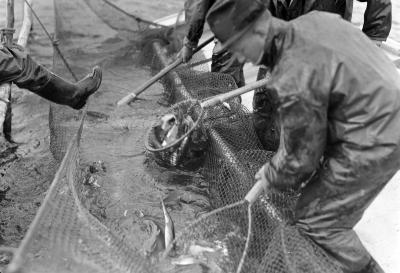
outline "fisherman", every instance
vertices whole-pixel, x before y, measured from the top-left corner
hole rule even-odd
[[[346,20],[351,21],[353,6],[353,0],[309,0],[305,1],[297,0],[272,0],[269,4],[268,8],[273,16],[288,21],[314,10],[330,12],[338,14]],[[392,16],[391,11],[391,0],[357,0],[360,2],[367,2],[367,6],[364,15],[364,22],[362,30],[368,37],[379,45],[382,41],[386,41],[387,38],[391,29]]]
[[[85,105],[87,98],[99,88],[102,78],[102,70],[98,67],[94,68],[92,74],[88,75],[83,79],[76,83],[72,83],[62,78],[51,72],[43,66],[35,62],[23,48],[17,45],[9,47],[0,44],[0,84],[11,82],[15,84],[20,88],[27,89],[36,94],[52,102],[69,106],[75,109],[80,109]],[[2,125],[0,125],[0,155],[8,149],[16,146],[8,143],[3,131]],[[0,110],[6,108],[5,106],[10,102],[3,98],[0,101]]]
[[[271,80],[265,89],[277,91],[279,119],[281,130],[279,147],[274,157],[262,167],[256,175],[256,180],[262,181],[267,192],[296,188],[302,191],[295,212],[295,224],[301,232],[320,246],[341,265],[344,272],[384,272],[364,247],[353,229],[367,208],[400,167],[400,77],[395,67],[380,49],[363,33],[335,14],[314,11],[288,22],[273,17],[260,0],[218,0],[208,13],[207,21],[211,29],[224,47],[233,52],[242,60],[248,60],[257,65],[263,65],[271,68]]]
[[[264,88],[260,88],[255,91],[253,98],[253,118],[256,131],[265,149],[275,151],[279,145],[279,125],[277,121],[276,104],[277,95],[272,92],[266,93]],[[288,21],[314,10],[325,11],[338,14],[346,20],[351,21],[353,5],[353,0],[309,0],[305,1],[295,0],[273,0],[269,3],[268,8],[272,15],[278,18]],[[367,2],[367,7],[364,14],[363,32],[380,47],[382,42],[386,40],[389,34],[391,27],[392,16],[391,11],[391,0],[358,0],[361,2]],[[260,68],[257,79],[265,78],[268,68]]]
[[[194,7],[189,20],[189,28],[183,42],[183,46],[180,53],[184,62],[188,62],[192,57],[194,50],[195,50],[202,35],[207,12],[216,1],[214,0],[199,0],[193,4],[190,4]],[[243,70],[243,65],[234,58],[233,54],[226,50],[222,50],[219,42],[215,39],[215,45],[213,50],[211,66],[211,72],[217,72],[231,75],[237,86],[241,87],[245,85],[245,82]]]

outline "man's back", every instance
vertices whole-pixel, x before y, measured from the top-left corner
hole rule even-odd
[[[332,147],[331,151],[341,157],[348,157],[353,160],[361,154],[363,158],[359,160],[368,165],[374,160],[384,160],[395,158],[395,164],[399,163],[400,130],[400,76],[395,67],[385,55],[382,50],[369,41],[369,38],[348,23],[342,20],[338,20],[338,16],[321,12],[313,12],[290,22],[293,32],[292,38],[284,42],[288,47],[281,56],[282,63],[278,62],[277,67],[281,66],[296,65],[301,69],[309,90],[302,90],[303,96],[312,103],[316,104],[326,108],[328,120],[328,134],[327,145]]]

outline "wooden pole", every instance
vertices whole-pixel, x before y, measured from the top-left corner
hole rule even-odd
[[[202,102],[201,103],[201,107],[208,107],[216,105],[216,104],[224,102],[230,99],[246,93],[254,90],[254,89],[262,87],[269,83],[269,79],[262,79],[244,86],[228,92],[218,95],[212,97]]]
[[[18,42],[19,45],[25,48],[26,48],[30,32],[32,27],[33,21],[32,12],[30,7],[33,5],[33,0],[26,0],[26,2],[24,2],[23,21],[19,35]]]
[[[128,104],[134,100],[135,100],[138,95],[139,95],[165,75],[172,70],[179,66],[179,65],[183,63],[183,59],[180,57],[171,64],[163,69],[154,76],[148,81],[141,85],[136,91],[129,94],[117,102],[117,106],[122,106],[120,105]],[[193,53],[194,54],[199,51],[207,45],[212,41],[214,40],[214,37],[211,37],[205,41],[196,48]]]
[[[7,140],[11,140],[11,101],[11,83],[5,83],[0,86],[0,137],[1,141]],[[2,34],[3,38],[2,42],[7,46],[12,45],[13,34],[14,30],[14,0],[7,0],[6,19],[6,28],[2,30]]]

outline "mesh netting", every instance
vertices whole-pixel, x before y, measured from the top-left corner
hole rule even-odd
[[[83,185],[84,174],[81,167],[80,142],[82,133],[85,129],[82,114],[64,107],[51,105],[49,120],[52,152],[57,160],[61,161],[60,167],[35,219],[11,263],[10,270],[22,269],[27,272],[235,272],[239,269],[243,272],[341,272],[322,250],[302,235],[295,227],[290,225],[297,196],[296,192],[272,193],[261,196],[250,208],[247,202],[241,201],[253,185],[255,172],[272,157],[272,152],[264,151],[255,133],[250,112],[234,99],[227,103],[208,108],[199,125],[207,136],[207,147],[201,171],[208,184],[210,202],[215,210],[198,217],[194,222],[179,229],[174,249],[166,259],[154,261],[145,257],[123,236],[92,215],[86,206]],[[163,78],[163,83],[169,100],[175,102],[190,99],[201,99],[234,89],[236,85],[230,76],[193,70],[187,65]],[[108,10],[107,5],[98,5],[94,1],[86,0],[87,4],[113,28],[125,32],[127,24],[131,25],[129,29],[143,30],[143,23],[126,19],[128,23],[119,21],[114,24],[115,10]],[[80,10],[83,17],[89,7],[82,1],[55,0],[56,18],[68,19],[64,11]],[[148,51],[157,53],[148,59],[153,68],[164,67],[168,61],[159,43],[147,44]],[[66,30],[62,21],[57,21],[56,27],[61,44],[73,43],[74,39],[79,39]],[[63,70],[59,56],[54,56],[54,69],[61,74]],[[72,59],[86,56],[78,51],[69,52]],[[78,71],[79,76],[83,75],[85,71]],[[104,50],[101,54],[112,52]],[[190,261],[188,266],[181,265]],[[90,66],[88,57],[86,66]]]
[[[288,225],[294,220],[294,209],[298,196],[297,192],[275,192],[260,197],[258,201],[249,208],[247,202],[242,202],[246,194],[253,187],[255,173],[273,156],[273,152],[263,151],[254,130],[249,112],[240,104],[231,101],[228,108],[222,105],[209,109],[201,124],[207,130],[209,142],[206,163],[202,171],[209,184],[211,205],[217,210],[202,216],[180,234],[176,243],[175,256],[182,257],[195,257],[200,264],[214,272],[244,272],[341,272],[335,263],[318,247],[299,233],[296,227]],[[242,266],[238,268],[241,260]]]

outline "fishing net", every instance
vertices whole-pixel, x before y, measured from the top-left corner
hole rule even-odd
[[[236,101],[230,101],[228,106],[221,104],[206,109],[201,124],[207,135],[208,143],[206,153],[206,160],[202,172],[209,184],[210,201],[215,210],[200,217],[183,230],[176,240],[175,248],[170,254],[175,258],[173,262],[183,268],[192,268],[199,264],[213,272],[342,272],[326,253],[301,234],[296,227],[291,225],[294,219],[294,209],[299,194],[294,191],[266,193],[250,206],[247,201],[242,201],[254,184],[254,175],[275,153],[263,150],[260,142],[255,132],[250,113],[245,107]],[[185,265],[189,261],[194,264]]]
[[[81,139],[86,125],[85,120],[86,112],[80,113],[61,106],[51,105],[49,121],[52,154],[61,165],[34,220],[8,268],[10,272],[131,272],[186,272],[232,272],[340,272],[332,260],[318,247],[299,232],[291,223],[295,204],[298,196],[296,192],[275,192],[262,195],[251,206],[243,199],[254,183],[254,174],[274,153],[263,150],[255,131],[249,111],[234,99],[207,109],[196,127],[205,138],[207,145],[197,145],[197,153],[189,158],[202,158],[193,164],[199,168],[208,185],[209,198],[214,210],[201,216],[177,230],[178,235],[173,248],[165,259],[155,261],[143,256],[137,248],[126,239],[126,235],[117,231],[93,215],[87,205],[84,185],[85,173],[81,165]],[[163,85],[169,101],[178,103],[168,111],[173,113],[188,100],[199,100],[237,88],[231,76],[206,72],[204,67],[193,69],[187,65],[163,78]],[[139,32],[145,28],[144,22],[128,16],[122,21],[114,22],[116,10],[105,1],[79,1],[55,0],[57,36],[62,45],[70,45],[80,38],[65,27],[70,20],[68,11],[79,11],[83,17],[96,13],[114,29],[120,30],[130,38],[140,37]],[[166,162],[168,166],[180,166],[179,162],[189,162],[187,158],[171,160],[180,145],[171,145],[170,149],[158,149],[154,145],[154,140],[149,139],[147,147],[153,149],[153,154],[159,163]],[[160,43],[145,43],[148,52],[156,53],[146,57],[154,70],[166,66],[168,60]],[[76,60],[88,56],[95,56],[75,48],[68,57]],[[54,70],[67,76],[59,55],[54,56]],[[93,34],[94,51],[101,55],[111,54],[111,50],[107,50],[96,44],[97,35]],[[73,67],[81,77],[86,73],[78,67]],[[90,58],[86,58],[85,65],[90,67]],[[196,146],[196,141],[190,140],[190,146]],[[148,128],[151,123],[142,117]],[[189,154],[186,150],[179,153],[185,156]],[[193,111],[195,121],[199,111]],[[115,38],[111,34],[108,42]],[[94,24],[101,24],[98,18]],[[151,125],[150,132],[156,127]]]

